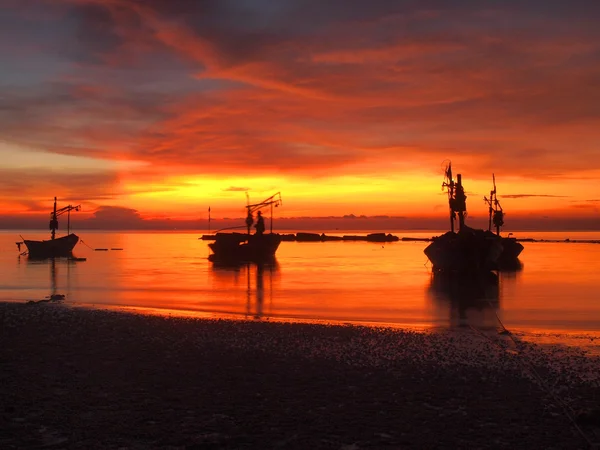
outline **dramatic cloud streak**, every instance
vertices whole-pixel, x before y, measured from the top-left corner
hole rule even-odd
[[[488,191],[492,171],[502,180],[502,198],[520,200],[509,207],[518,214],[532,210],[585,210],[566,201],[600,196],[600,144],[597,131],[600,127],[600,29],[600,3],[588,1],[477,2],[473,0],[444,1],[336,0],[239,1],[233,0],[33,0],[27,3],[9,2],[0,22],[6,38],[0,46],[3,67],[0,71],[0,142],[15,154],[23,147],[49,155],[66,155],[96,162],[97,170],[81,169],[83,159],[57,169],[49,161],[41,168],[11,167],[4,170],[2,191],[11,198],[11,211],[27,211],[54,194],[83,200],[92,208],[103,206],[133,207],[143,214],[191,215],[190,208],[211,204],[227,215],[246,200],[238,192],[248,190],[256,197],[280,190],[290,198],[291,215],[320,215],[332,209],[340,216],[350,209],[364,214],[437,214],[444,197],[439,197],[440,163],[450,157],[464,174],[470,191],[481,197]]]

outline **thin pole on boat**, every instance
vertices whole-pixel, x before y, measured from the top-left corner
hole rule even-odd
[[[54,208],[51,219],[50,224],[50,228],[52,231],[52,239],[56,238],[55,237],[55,231],[58,227],[58,222],[57,218],[65,213],[67,213],[68,220],[67,225],[67,234],[70,234],[70,210],[80,211],[81,205],[73,206],[74,205],[69,205],[58,210],[57,211],[56,206],[57,199],[55,196],[54,201]]]
[[[249,200],[248,193],[246,192],[248,203],[246,207],[248,211],[249,216],[251,217],[251,213],[269,205],[271,206],[271,218],[270,231],[272,234],[273,224],[273,206],[277,207],[282,204],[281,194],[278,192],[270,197],[259,203],[253,204],[249,204]]]
[[[451,232],[454,232],[455,211],[453,207],[454,191],[455,185],[453,180],[452,173],[451,162],[449,162],[445,170],[445,178],[442,184],[442,189],[447,189],[448,194],[450,221],[450,226]]]
[[[462,185],[462,175],[457,173],[457,186],[455,190],[455,196],[459,221],[459,231],[463,230],[465,225],[464,214],[466,209],[461,205],[465,204],[466,198],[464,194],[464,189]]]
[[[58,198],[54,197],[54,203],[52,219],[50,224],[51,230],[51,239],[54,240],[55,236],[56,228],[58,224],[57,219],[57,212],[56,207],[57,199]]]
[[[211,209],[209,205],[208,210],[208,234],[210,234],[211,230]]]
[[[488,212],[489,210],[489,217],[488,230],[492,232],[492,223],[496,229],[496,233],[499,237],[501,227],[504,223],[503,219],[504,215],[502,207],[499,202],[497,198],[497,192],[495,180],[495,174],[493,174],[493,188],[490,192],[490,198],[484,197],[484,201],[489,205]]]

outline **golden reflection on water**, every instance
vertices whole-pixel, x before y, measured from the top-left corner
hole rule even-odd
[[[207,260],[209,252],[206,241],[197,240],[198,233],[112,233],[86,232],[82,239],[92,248],[124,248],[120,251],[96,252],[83,245],[76,246],[75,255],[88,258],[85,262],[56,261],[54,268],[47,262],[32,262],[7,251],[0,252],[0,264],[6,279],[0,290],[0,298],[14,301],[37,300],[54,293],[65,294],[68,304],[132,308],[213,317],[236,317],[257,320],[276,320],[285,319],[413,326],[473,326],[487,328],[497,326],[500,319],[508,329],[586,332],[600,330],[600,302],[596,299],[599,287],[600,244],[525,243],[521,270],[491,275],[480,280],[448,279],[433,276],[423,251],[426,242],[371,243],[365,242],[283,242],[278,251],[276,265],[260,267],[252,264],[235,267],[216,266]],[[14,247],[14,236],[0,232],[0,248]]]

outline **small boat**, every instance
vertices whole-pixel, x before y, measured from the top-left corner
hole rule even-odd
[[[453,179],[450,162],[445,171],[445,179],[441,187],[447,190],[450,210],[450,218],[451,230],[443,235],[433,238],[433,242],[426,247],[424,252],[432,264],[434,271],[464,272],[472,272],[487,271],[495,269],[503,249],[501,242],[493,233],[469,227],[465,224],[466,208],[466,197],[462,183],[462,175],[457,173],[457,181]],[[455,233],[455,222],[458,218],[458,231]]]
[[[209,260],[222,263],[265,262],[273,261],[277,250],[281,242],[282,238],[279,234],[273,233],[272,229],[273,223],[273,207],[277,207],[282,204],[281,196],[279,192],[257,204],[246,204],[247,214],[246,223],[247,233],[226,233],[216,232],[214,242],[207,244],[213,253],[209,256]],[[271,206],[270,233],[264,233],[264,224],[261,209],[267,206]],[[249,232],[254,221],[253,216],[253,212],[257,212],[258,216],[255,235]]]
[[[501,205],[497,198],[497,193],[495,180],[495,176],[493,173],[493,188],[490,192],[490,198],[484,197],[484,201],[488,204],[489,218],[488,231],[493,234],[492,224],[496,230],[495,235],[500,241],[503,247],[503,250],[498,262],[499,268],[514,266],[519,256],[525,247],[514,238],[509,236],[505,237],[500,235],[501,228],[504,224],[504,213]]]
[[[42,258],[65,257],[72,256],[72,250],[79,241],[79,237],[74,234],[69,234],[69,235],[49,240],[35,241],[37,240],[25,240],[23,241],[26,247],[30,258]]]
[[[74,210],[79,212],[80,205],[75,206],[69,205],[63,208],[57,210],[57,200],[55,196],[54,201],[54,207],[51,216],[49,227],[51,231],[51,240],[29,240],[25,239],[21,242],[16,242],[19,249],[23,243],[27,248],[27,253],[31,259],[41,259],[59,257],[71,257],[73,248],[79,241],[79,237],[70,232],[70,212]],[[65,213],[68,214],[67,236],[56,238],[56,231],[58,228],[58,217]]]

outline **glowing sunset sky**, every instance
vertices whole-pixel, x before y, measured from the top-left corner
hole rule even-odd
[[[82,203],[85,216],[129,207],[143,218],[197,219],[206,217],[209,204],[214,217],[242,217],[246,189],[254,202],[281,191],[284,201],[283,216],[380,215],[426,217],[446,216],[447,202],[441,191],[444,160],[451,159],[455,171],[463,174],[471,214],[486,215],[482,197],[490,192],[492,171],[496,174],[500,199],[510,217],[569,217],[600,223],[600,1],[348,0],[4,0],[0,21],[0,183],[3,218],[48,215],[54,195],[64,203]]]

